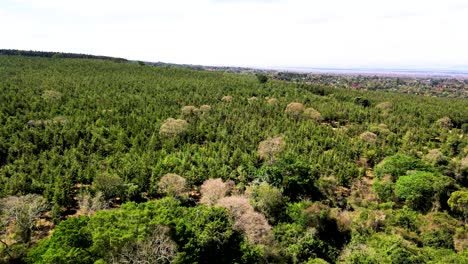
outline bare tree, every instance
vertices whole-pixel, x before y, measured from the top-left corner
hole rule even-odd
[[[300,116],[304,111],[305,106],[301,103],[293,102],[291,103],[289,103],[286,108],[285,111],[289,116],[295,119],[299,118]]]
[[[164,175],[160,180],[158,184],[158,189],[160,193],[171,196],[176,197],[182,197],[187,191],[187,184],[186,179],[181,176],[174,174],[169,173],[169,174]]]
[[[261,142],[260,142],[257,153],[261,159],[268,160],[271,166],[274,163],[277,155],[284,150],[285,146],[285,143],[283,137],[276,137],[274,138],[268,138],[268,139]]]
[[[165,120],[163,124],[161,125],[159,133],[163,136],[168,137],[175,137],[186,132],[188,128],[189,124],[186,120],[170,118]]]
[[[177,253],[177,244],[169,237],[169,228],[161,225],[156,225],[148,236],[141,241],[133,241],[126,244],[120,252],[110,254],[111,263],[136,264],[152,264],[156,263],[161,264],[171,263]]]
[[[30,241],[35,222],[40,215],[49,207],[46,201],[42,196],[34,194],[29,194],[25,196],[10,196],[2,199],[0,202],[2,210],[6,213],[7,217],[8,224],[12,222],[15,224],[15,231],[19,238],[21,242],[26,243]]]
[[[378,138],[376,134],[368,131],[361,133],[360,138],[362,139],[367,143],[372,144],[376,143],[376,142]]]
[[[320,112],[313,108],[309,108],[305,109],[303,114],[305,118],[316,121],[317,122],[321,122],[323,119]]]
[[[101,210],[108,208],[109,204],[105,200],[103,194],[103,193],[98,191],[94,196],[89,193],[90,192],[84,191],[86,192],[82,192],[80,196],[78,201],[79,207],[81,212],[87,215],[89,215],[93,214],[98,211]]]
[[[253,211],[247,211],[235,222],[234,227],[239,230],[243,232],[246,236],[249,242],[255,244],[259,244],[268,245],[272,243],[274,239],[273,238],[271,226],[268,223],[264,215],[260,213]]]
[[[235,220],[236,220],[240,219],[242,215],[246,213],[254,210],[252,206],[247,198],[242,196],[228,196],[230,197],[226,197],[219,199],[216,205],[219,206],[226,208]]]
[[[204,182],[201,187],[201,191],[200,191],[202,196],[200,202],[200,203],[208,205],[214,205],[220,199],[226,196],[231,190],[233,186],[228,182],[223,182],[221,178],[217,178],[215,179],[209,179],[205,181]]]
[[[233,97],[229,95],[225,96],[224,95],[221,99],[221,101],[226,102],[231,102],[233,99]]]

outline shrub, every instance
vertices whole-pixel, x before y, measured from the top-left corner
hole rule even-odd
[[[456,191],[451,194],[449,199],[448,200],[448,204],[452,210],[457,211],[462,213],[464,218],[465,223],[468,223],[468,191],[466,190],[458,190],[460,191]]]
[[[452,234],[447,230],[443,229],[440,229],[436,230],[428,230],[424,232],[421,233],[421,238],[424,246],[426,246],[436,248],[441,248],[454,249],[454,243]]]
[[[285,147],[285,143],[283,137],[279,136],[280,137],[271,138],[267,138],[269,139],[260,142],[257,153],[260,158],[264,160],[268,160],[270,164],[273,164],[278,154],[282,152],[283,151]]]
[[[368,99],[359,97],[357,97],[354,99],[354,103],[357,105],[360,105],[364,107],[368,107],[372,104],[371,103]]]
[[[187,121],[180,119],[176,119],[170,118],[165,120],[163,124],[161,125],[159,133],[163,136],[168,137],[175,137],[184,133],[188,130],[188,123]]]
[[[181,197],[188,191],[186,179],[176,174],[165,174],[160,180],[158,184],[158,190],[159,192],[168,196],[177,197]]]
[[[207,180],[202,184],[200,192],[201,192],[201,196],[200,203],[208,205],[214,205],[220,199],[226,196],[231,190],[233,186],[231,184],[224,182],[219,178],[215,178],[217,179],[209,179]]]
[[[267,82],[268,80],[268,76],[263,74],[256,74],[257,80],[258,78],[259,83],[263,84]]]

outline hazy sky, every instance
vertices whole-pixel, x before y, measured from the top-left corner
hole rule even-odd
[[[82,0],[78,1],[56,0],[0,0],[0,48],[71,52],[115,56],[139,60],[212,65],[299,67],[444,67],[468,65],[468,0],[326,0],[321,1],[305,0],[136,0]]]

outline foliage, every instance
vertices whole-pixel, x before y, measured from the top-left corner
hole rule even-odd
[[[0,192],[1,198],[40,195],[44,204],[52,205],[51,212],[34,214],[30,240],[16,235],[16,226],[2,200],[1,259],[7,261],[54,262],[98,262],[127,261],[130,254],[138,259],[156,255],[149,248],[162,249],[174,263],[275,263],[327,261],[386,263],[437,262],[457,263],[466,259],[462,252],[467,243],[462,192],[468,181],[467,143],[468,105],[466,100],[385,92],[380,90],[443,96],[464,96],[466,84],[459,80],[424,80],[405,78],[338,76],[264,73],[271,78],[263,84],[252,74],[232,74],[230,69],[215,71],[192,70],[161,64],[144,63],[144,68],[136,62],[117,63],[112,59],[69,59],[67,54],[21,52],[13,51],[0,56]],[[273,148],[260,148],[259,143],[280,134],[279,152]],[[54,228],[50,218],[57,224],[55,232],[35,246],[38,240]],[[73,241],[81,233],[86,243],[75,245],[67,240]],[[89,215],[88,220],[73,220],[79,215]],[[161,198],[161,194],[189,199]],[[159,247],[154,238],[160,239],[166,247]],[[29,250],[29,258],[20,259]],[[183,179],[166,174],[183,175]]]
[[[401,154],[395,154],[397,155],[390,156],[384,159],[382,162],[375,166],[374,170],[376,175],[380,178],[387,174],[391,176],[392,181],[396,181],[399,176],[405,175],[407,171],[411,170],[426,171],[434,171],[434,169],[429,165],[420,160],[407,155]]]
[[[450,177],[435,174],[428,172],[415,172],[408,175],[399,177],[395,185],[395,194],[397,198],[405,200],[408,204],[408,205],[414,209],[424,211],[430,209],[431,203],[439,204],[438,207],[440,207],[440,200],[443,195],[448,193],[455,183]]]

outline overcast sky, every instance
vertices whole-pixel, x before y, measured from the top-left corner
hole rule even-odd
[[[0,48],[70,52],[114,56],[140,60],[210,65],[273,67],[383,67],[416,68],[459,67],[468,64],[468,0],[327,0],[319,1],[307,0],[131,0],[82,0],[78,1],[56,0],[0,0]]]

